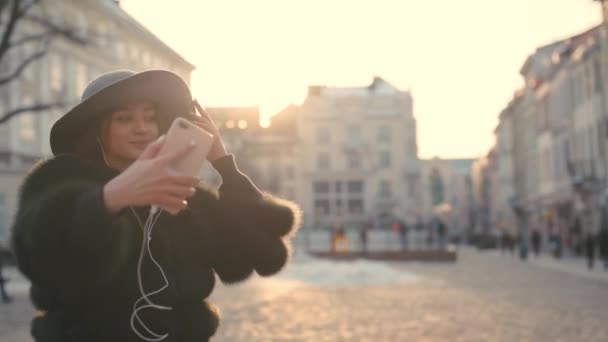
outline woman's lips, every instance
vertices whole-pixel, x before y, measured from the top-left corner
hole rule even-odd
[[[139,148],[143,148],[147,147],[147,145],[151,142],[147,141],[135,141],[137,142],[132,142],[131,144]]]

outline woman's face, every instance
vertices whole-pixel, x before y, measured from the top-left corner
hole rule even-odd
[[[110,166],[119,170],[124,170],[134,161],[135,161],[149,144],[159,137],[159,126],[155,107],[152,102],[142,101],[130,103],[112,112],[107,121],[103,126],[103,132],[102,132],[105,157]]]

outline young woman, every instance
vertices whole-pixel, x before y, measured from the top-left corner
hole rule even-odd
[[[260,191],[235,165],[234,157],[226,153],[219,131],[208,115],[196,116],[189,88],[180,77],[168,71],[151,70],[139,73],[120,71],[104,74],[89,84],[83,93],[81,102],[58,120],[51,130],[50,142],[54,157],[39,164],[26,178],[21,188],[19,206],[13,229],[13,246],[20,270],[31,280],[31,298],[38,311],[32,323],[32,334],[36,341],[206,341],[215,333],[219,320],[217,310],[204,300],[212,292],[216,274],[225,284],[244,280],[254,272],[265,277],[278,272],[288,260],[288,239],[299,224],[299,210],[294,204]],[[214,135],[215,139],[207,158],[222,177],[223,182],[217,193],[200,184],[197,179],[179,174],[171,169],[170,163],[189,152],[189,147],[166,155],[157,155],[163,143],[162,135],[176,116],[186,117]],[[155,221],[149,242],[144,233],[151,204],[163,209],[153,217]]]

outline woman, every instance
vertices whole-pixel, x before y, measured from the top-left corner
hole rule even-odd
[[[205,112],[202,117],[195,116],[190,90],[180,77],[168,71],[151,70],[139,73],[120,71],[104,74],[89,84],[83,93],[81,102],[57,121],[52,128],[50,142],[54,157],[38,165],[26,178],[21,188],[19,206],[13,229],[13,245],[20,269],[31,281],[31,298],[38,312],[32,323],[32,334],[36,341],[204,341],[213,335],[218,325],[217,309],[203,300],[212,292],[216,274],[225,283],[241,282],[255,272],[265,277],[279,271],[287,261],[289,236],[299,224],[299,212],[294,204],[261,192],[235,165],[233,156],[226,153],[219,131]],[[197,179],[175,173],[170,167],[171,162],[188,153],[189,148],[159,157],[163,134],[176,116],[186,117],[214,135],[215,139],[207,157],[223,179],[218,194],[199,184]],[[154,226],[149,244],[149,254],[141,253],[145,223],[151,204],[163,209]],[[142,293],[156,306],[142,308]],[[144,255],[140,266],[140,254]]]

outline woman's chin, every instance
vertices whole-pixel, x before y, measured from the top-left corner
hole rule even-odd
[[[133,160],[133,161],[139,158],[139,157],[143,152],[146,149],[144,148],[135,148],[135,147],[131,149],[128,154],[129,159]]]

